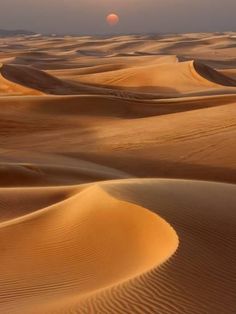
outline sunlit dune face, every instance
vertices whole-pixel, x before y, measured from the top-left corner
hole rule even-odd
[[[106,19],[108,24],[111,26],[113,26],[119,23],[119,16],[117,14],[111,13],[113,14],[109,14]]]

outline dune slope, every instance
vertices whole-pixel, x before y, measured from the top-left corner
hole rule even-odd
[[[138,206],[114,199],[98,186],[94,185],[79,192],[74,188],[67,192],[65,199],[39,210],[1,223],[0,228],[1,245],[10,247],[5,249],[1,257],[1,306],[2,310],[8,309],[14,311],[14,306],[18,311],[20,306],[25,310],[36,302],[41,304],[55,302],[59,296],[66,297],[76,293],[78,296],[78,300],[87,294],[132,278],[163,262],[174,253],[178,244],[176,233],[163,219]],[[46,200],[50,203],[60,191],[46,191]],[[37,194],[33,191],[26,191],[33,202],[37,201]],[[13,261],[22,253],[21,261],[16,265]],[[22,199],[18,195],[18,200]],[[23,214],[19,210],[19,215]]]

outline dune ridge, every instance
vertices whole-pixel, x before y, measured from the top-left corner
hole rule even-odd
[[[109,196],[98,186],[94,185],[77,192],[75,187],[68,190],[66,199],[52,205],[31,213],[0,223],[1,244],[8,243],[13,234],[19,238],[20,242],[14,240],[9,244],[10,249],[5,251],[1,258],[2,260],[1,292],[0,292],[3,311],[6,303],[8,308],[21,305],[27,312],[27,306],[23,304],[33,298],[32,302],[42,302],[44,297],[53,300],[61,295],[65,296],[76,290],[80,297],[89,293],[131,278],[164,261],[176,250],[178,241],[175,232],[163,219],[159,218],[143,208],[120,201]],[[18,268],[12,261],[20,252],[24,252],[20,264],[22,272],[18,273]],[[153,248],[147,245],[151,239]],[[24,275],[27,268],[29,271],[28,276]],[[54,193],[64,193],[54,189]],[[64,245],[68,243],[66,254]],[[113,262],[122,257],[119,263]],[[32,195],[33,190],[27,192]],[[34,242],[34,249],[30,246]],[[49,267],[47,273],[45,266]],[[96,234],[102,235],[98,238]],[[39,230],[43,231],[43,236]],[[100,271],[96,272],[97,267]]]

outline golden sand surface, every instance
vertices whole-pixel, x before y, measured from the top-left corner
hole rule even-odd
[[[236,35],[232,33],[199,33],[174,35],[136,35],[107,37],[57,37],[35,36],[1,38],[0,65],[0,303],[0,313],[32,314],[36,313],[135,314],[231,314],[235,312],[236,264]]]

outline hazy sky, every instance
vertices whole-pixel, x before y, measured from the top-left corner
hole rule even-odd
[[[32,30],[37,32],[52,33],[95,34],[112,33],[179,32],[206,31],[223,31],[228,30],[236,31],[236,0],[0,0],[0,28],[9,29],[23,29]],[[112,27],[108,26],[105,21],[106,15],[112,12],[118,13],[120,17],[120,21],[119,25]]]

